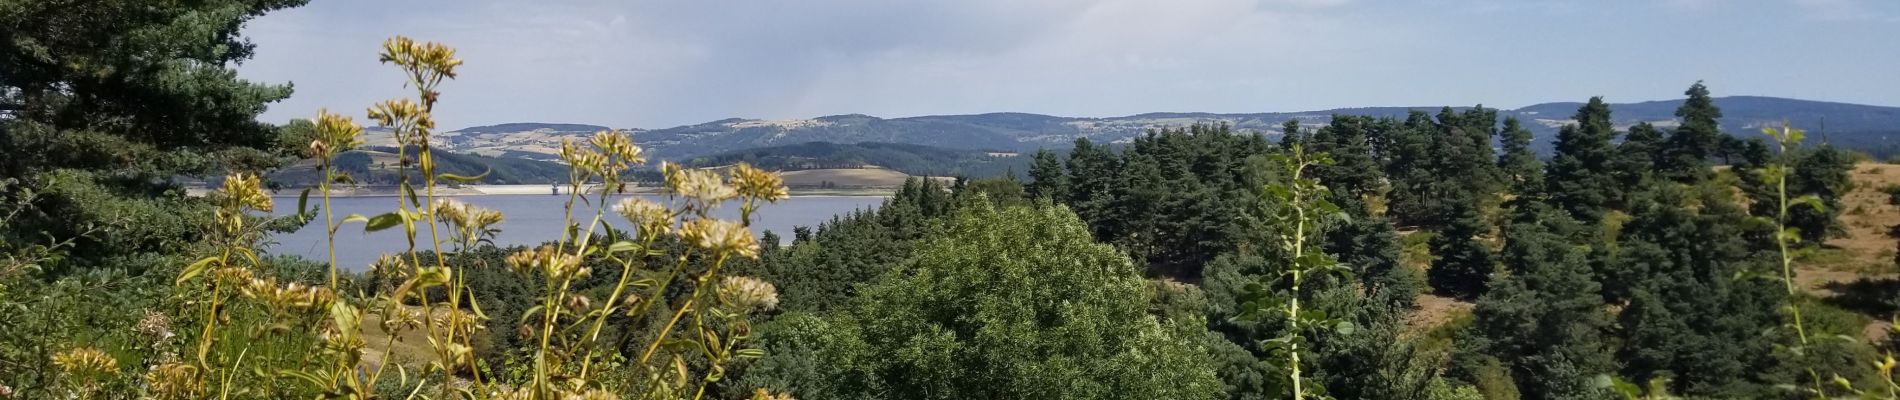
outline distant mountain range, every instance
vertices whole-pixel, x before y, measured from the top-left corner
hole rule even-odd
[[[1149,130],[1200,123],[1227,123],[1241,130],[1280,136],[1280,124],[1294,118],[1311,127],[1326,124],[1335,113],[1403,118],[1414,109],[1434,114],[1441,106],[1423,107],[1375,107],[1296,112],[1243,113],[1154,113],[1102,118],[1066,117],[1021,113],[1001,113],[885,118],[856,114],[789,120],[728,119],[662,129],[627,128],[636,141],[660,159],[683,160],[756,148],[818,142],[855,144],[870,142],[921,145],[957,149],[1009,152],[1033,151],[1038,148],[1067,148],[1077,137],[1099,142],[1125,142]],[[1809,136],[1883,156],[1900,151],[1900,108],[1756,96],[1730,96],[1715,99],[1724,112],[1723,128],[1732,135],[1754,138],[1760,128],[1786,121],[1811,132]],[[439,149],[497,157],[555,160],[561,138],[581,138],[608,127],[578,124],[512,123],[466,128],[439,134]],[[1567,123],[1581,103],[1563,102],[1532,105],[1512,110],[1500,110],[1500,118],[1515,116],[1531,127],[1546,146],[1560,126]],[[1682,100],[1612,104],[1613,116],[1619,128],[1643,121],[1665,127],[1676,125],[1673,113]],[[370,145],[391,145],[386,132],[368,139]]]

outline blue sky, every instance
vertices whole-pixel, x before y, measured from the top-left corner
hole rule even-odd
[[[446,83],[437,118],[445,128],[527,121],[656,128],[734,117],[782,119],[853,113],[891,117],[1009,111],[1071,116],[1115,116],[1156,111],[1263,112],[1374,106],[1484,105],[1509,108],[1550,101],[1580,101],[1599,94],[1614,102],[1674,99],[1693,81],[1705,79],[1717,95],[1764,95],[1884,105],[1900,104],[1900,0],[1097,0],[548,0],[315,0],[309,5],[253,20],[244,31],[258,46],[257,57],[239,67],[242,77],[295,84],[296,94],[263,115],[274,122],[313,115],[318,108],[359,112],[374,101],[407,94],[395,69],[375,62],[381,40],[397,34],[454,45],[465,62],[460,79]]]

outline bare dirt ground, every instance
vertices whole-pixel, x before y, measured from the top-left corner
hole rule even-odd
[[[1415,332],[1421,332],[1444,324],[1454,319],[1461,314],[1470,312],[1473,307],[1473,303],[1452,298],[1426,293],[1418,296],[1416,300],[1416,309],[1405,317],[1405,323],[1409,330]]]
[[[796,187],[817,187],[829,183],[829,186],[843,188],[888,187],[901,187],[910,176],[901,172],[878,168],[864,168],[862,169],[819,169],[782,172],[782,176],[787,186]]]

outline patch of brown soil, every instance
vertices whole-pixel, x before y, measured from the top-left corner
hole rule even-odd
[[[1889,195],[1881,191],[1883,187],[1900,185],[1900,165],[1863,162],[1856,165],[1850,175],[1854,188],[1842,198],[1840,219],[1847,236],[1827,240],[1826,245],[1845,251],[1851,262],[1835,265],[1816,266],[1826,268],[1862,272],[1894,273],[1893,260],[1896,239],[1887,236],[1888,229],[1900,222],[1900,208],[1888,204]]]
[[[1447,323],[1460,314],[1467,313],[1474,307],[1473,303],[1431,294],[1421,294],[1416,299],[1416,309],[1406,316],[1405,321],[1408,332],[1423,332]]]

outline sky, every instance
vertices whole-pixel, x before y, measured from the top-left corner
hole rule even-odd
[[[1008,112],[1099,118],[1162,111],[1241,112],[1304,111],[1347,107],[1473,105],[1508,108],[1601,95],[1613,103],[1673,99],[1696,80],[1704,80],[1717,95],[1760,95],[1881,105],[1900,104],[1900,0],[603,0],[315,0],[306,6],[265,15],[248,23],[243,31],[257,46],[256,56],[237,68],[245,79],[295,85],[293,98],[272,106],[261,118],[272,123],[308,117],[321,108],[357,113],[376,101],[409,94],[397,69],[376,61],[382,40],[397,35],[449,44],[465,62],[457,79],[443,84],[437,119],[446,129],[511,122],[583,123],[625,128],[661,128],[729,118],[790,119],[857,113],[883,117]]]

